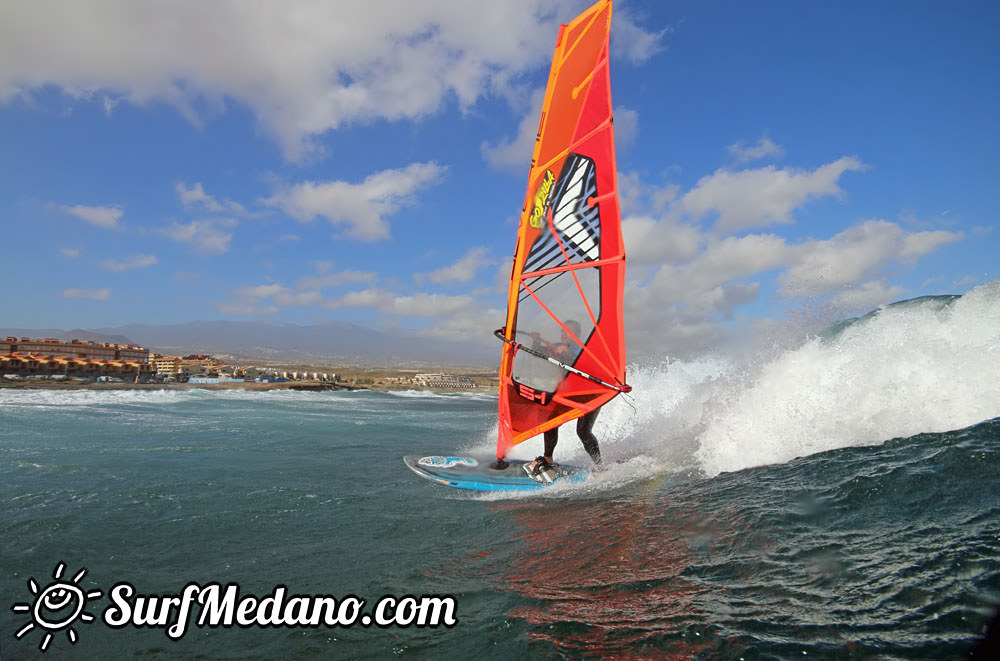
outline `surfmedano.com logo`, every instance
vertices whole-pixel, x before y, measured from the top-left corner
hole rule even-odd
[[[366,600],[354,595],[337,598],[330,595],[290,595],[286,586],[278,585],[264,598],[242,593],[237,583],[187,583],[179,594],[140,595],[131,583],[122,581],[115,584],[106,594],[111,603],[104,609],[100,620],[113,630],[128,627],[161,628],[172,641],[181,640],[192,624],[198,628],[299,627],[307,628],[360,626],[365,627],[452,627],[458,624],[455,599],[452,595],[395,596],[385,595],[375,601],[372,609],[366,609]],[[97,618],[86,610],[89,601],[102,598],[102,590],[85,591],[78,585],[88,571],[82,568],[69,580],[64,579],[66,564],[60,561],[53,572],[54,581],[42,589],[32,576],[27,583],[33,601],[13,604],[13,613],[28,614],[30,619],[14,634],[17,639],[27,638],[36,628],[44,631],[38,648],[44,652],[49,648],[55,634],[65,632],[69,643],[76,644],[80,637],[73,625],[79,622],[91,623]]]
[[[70,642],[75,644],[78,636],[72,625],[78,620],[89,622],[95,619],[93,615],[84,611],[88,600],[100,598],[102,594],[100,590],[85,592],[77,585],[88,572],[84,567],[69,581],[62,580],[66,565],[60,561],[53,572],[54,581],[41,590],[33,577],[28,580],[28,587],[35,600],[31,603],[17,603],[11,608],[14,613],[31,613],[31,619],[14,636],[20,639],[37,627],[45,631],[39,646],[42,651],[47,651],[55,633],[65,631]]]

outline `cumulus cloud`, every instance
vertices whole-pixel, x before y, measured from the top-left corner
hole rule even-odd
[[[239,301],[233,302],[225,302],[220,304],[218,308],[222,313],[229,314],[251,316],[270,316],[276,314],[280,309],[276,306],[272,306],[256,307],[250,303]]]
[[[181,203],[186,207],[192,207],[201,208],[212,213],[230,213],[243,214],[247,210],[240,204],[228,199],[220,201],[205,192],[202,184],[197,182],[189,188],[183,182],[178,182],[175,186],[175,190]]]
[[[144,268],[158,263],[157,258],[153,255],[138,254],[129,258],[118,260],[108,259],[99,263],[100,267],[106,270],[117,272],[139,268]]]
[[[363,241],[373,241],[390,238],[389,225],[386,219],[405,204],[411,202],[414,194],[421,188],[438,181],[446,169],[432,162],[412,164],[403,169],[382,171],[369,176],[363,182],[355,184],[343,181],[319,182],[306,182],[282,187],[269,198],[260,200],[261,204],[278,209],[295,219],[304,222],[312,221],[318,216],[324,216],[333,227],[345,227],[347,236]]]
[[[630,13],[627,8],[616,8],[615,20],[612,22],[611,41],[612,54],[623,57],[636,64],[645,62],[661,50],[664,36],[670,32],[670,28],[665,28],[657,32],[652,32],[640,26]]]
[[[118,222],[122,217],[124,212],[119,206],[53,205],[56,209],[79,218],[93,225],[109,229],[118,229]]]
[[[695,219],[700,219],[712,214],[717,214],[716,229],[721,232],[733,232],[780,223],[786,224],[792,222],[792,211],[814,197],[842,194],[838,181],[845,172],[864,170],[864,164],[856,157],[844,157],[810,172],[790,168],[780,169],[769,167],[736,171],[721,169],[698,181],[696,186],[679,200],[679,209]]]
[[[298,279],[295,284],[296,288],[301,289],[319,290],[324,288],[342,286],[347,284],[362,283],[374,284],[378,275],[374,272],[366,272],[354,270],[345,270],[345,271],[334,273],[325,273],[315,276],[309,276]]]
[[[107,288],[88,290],[73,288],[62,291],[62,297],[68,299],[81,299],[97,301],[101,301],[108,300],[111,294],[111,289]]]
[[[489,250],[483,246],[478,246],[470,249],[454,263],[426,274],[415,274],[415,278],[420,284],[425,280],[433,283],[444,284],[466,283],[472,280],[479,269],[494,264],[494,260],[488,258]]]
[[[236,225],[236,220],[223,218],[222,219],[195,220],[188,223],[174,222],[162,232],[175,241],[190,244],[195,251],[202,254],[223,254],[229,251],[231,239],[233,235],[231,231],[227,231]]]
[[[792,223],[801,207],[820,195],[839,195],[838,179],[844,172],[863,169],[860,159],[845,157],[811,171],[769,168],[742,170],[722,170],[700,180],[690,191],[681,191],[671,184],[659,190],[643,183],[635,173],[619,177],[633,209],[661,210],[625,215],[622,230],[628,247],[629,265],[625,301],[626,326],[633,349],[686,354],[720,346],[742,307],[768,296],[772,302],[783,298],[795,304],[807,298],[854,314],[906,296],[905,290],[886,279],[891,269],[915,264],[919,259],[963,237],[961,233],[939,230],[916,231],[886,220],[870,220],[838,229],[831,237],[795,240],[769,233],[738,234],[748,229],[778,221]],[[711,212],[719,214],[714,226],[706,228],[698,221]]]
[[[639,120],[637,112],[624,106],[620,106],[613,109],[615,145],[617,150],[626,147],[634,142],[638,134],[639,128]]]
[[[345,307],[373,308],[384,314],[423,317],[436,317],[449,315],[471,304],[474,300],[472,296],[466,295],[453,296],[429,293],[420,293],[409,295],[399,295],[383,289],[370,288],[360,291],[350,292],[339,298],[328,300],[322,306],[328,309],[334,309]]]
[[[241,287],[234,290],[234,294],[238,297],[253,300],[258,300],[278,295],[290,291],[281,285],[273,284],[265,285],[245,287]]]
[[[701,233],[697,227],[664,219],[658,219],[648,215],[636,215],[623,218],[622,228],[624,241],[627,247],[629,263],[634,266],[653,264],[685,262],[694,258],[698,253],[703,238]]]
[[[780,157],[784,155],[784,150],[765,135],[760,138],[756,144],[748,147],[744,146],[744,142],[741,141],[729,146],[728,150],[732,158],[739,163],[744,163],[770,156],[776,157]]]
[[[779,293],[784,296],[815,296],[833,293],[846,286],[858,284],[889,263],[897,260],[910,262],[942,245],[959,240],[962,234],[940,231],[909,233],[897,224],[882,220],[871,220],[847,229],[827,240],[809,241],[798,247],[792,264],[778,279],[780,286]]]
[[[54,3],[15,3],[7,7],[0,28],[0,102],[52,85],[79,99],[101,98],[108,113],[122,100],[135,104],[167,102],[195,124],[234,101],[250,108],[263,130],[275,138],[288,158],[295,161],[316,148],[314,137],[346,123],[417,118],[436,111],[449,98],[468,108],[488,91],[549,60],[557,25],[587,6],[576,0],[513,0],[502,2],[372,0],[349,5],[321,0],[248,4],[234,0],[206,3],[193,0],[158,3],[137,3],[126,0],[96,0],[86,3],[58,0]],[[649,33],[620,12],[614,26],[627,58],[644,60],[657,49],[663,33]]]
[[[963,237],[962,233],[937,230],[916,233],[906,236],[900,249],[899,257],[902,261],[913,262],[920,257],[934,251],[939,247],[959,240]]]

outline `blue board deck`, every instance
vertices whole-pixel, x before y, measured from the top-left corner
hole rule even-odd
[[[492,469],[487,462],[482,462],[474,458],[458,456],[428,456],[410,455],[404,457],[404,461],[409,468],[422,477],[445,486],[463,489],[492,492],[499,491],[529,491],[547,488],[551,485],[544,485],[531,479],[525,473],[522,466],[528,462],[517,460],[508,460],[509,467],[503,470]],[[570,482],[584,482],[592,472],[588,469],[574,466],[554,465],[558,477],[552,485]]]

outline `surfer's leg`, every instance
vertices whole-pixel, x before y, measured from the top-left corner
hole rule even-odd
[[[554,451],[558,441],[558,426],[544,432],[544,456],[549,463],[553,462]]]
[[[601,465],[601,455],[597,437],[591,432],[597,417],[600,409],[596,409],[578,419],[577,426],[577,433],[586,451],[596,465]]]

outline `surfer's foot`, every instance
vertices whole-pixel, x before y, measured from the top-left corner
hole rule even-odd
[[[524,470],[529,477],[538,482],[545,484],[553,482],[556,478],[556,473],[551,463],[543,456],[539,456],[534,460],[524,465]]]

